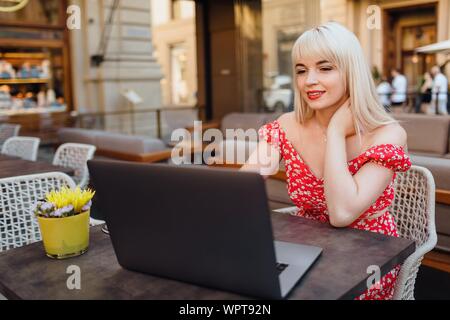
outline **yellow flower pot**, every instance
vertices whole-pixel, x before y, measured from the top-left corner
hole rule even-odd
[[[39,224],[45,250],[48,257],[59,259],[64,259],[80,255],[84,253],[88,250],[89,240],[89,222],[90,210],[83,213],[69,217],[59,218],[53,218],[37,217]]]

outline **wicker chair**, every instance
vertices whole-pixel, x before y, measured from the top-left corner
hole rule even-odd
[[[1,153],[12,156],[16,156],[21,158],[25,160],[33,161],[37,161],[38,150],[40,142],[40,138],[30,137],[25,137],[19,136],[21,137],[14,137],[8,138],[5,142],[2,147]]]
[[[81,187],[85,187],[88,183],[89,179],[89,174],[87,165],[87,161],[93,158],[96,148],[95,146],[86,144],[71,143],[67,143],[62,145],[58,148],[56,152],[53,160],[53,164],[65,167],[69,167],[75,169],[75,173],[74,178],[75,182]]]
[[[32,207],[37,201],[45,198],[45,194],[54,189],[58,189],[64,186],[71,187],[75,187],[75,183],[68,175],[58,172],[22,176],[0,179],[0,252],[32,243],[41,240],[41,237],[37,220],[31,210]]]
[[[17,136],[19,132],[21,126],[20,125],[8,124],[0,124],[0,148],[1,148],[5,141],[9,138]]]
[[[389,210],[395,218],[399,234],[402,237],[416,241],[416,250],[403,263],[395,288],[393,299],[400,300],[413,300],[415,282],[418,270],[424,255],[435,247],[437,240],[435,221],[435,185],[433,177],[431,173],[428,169],[417,166],[412,166],[411,169],[403,173],[397,173],[395,184],[395,198]],[[295,215],[298,211],[297,207],[289,207],[275,210],[273,211],[277,212]]]
[[[55,189],[59,189],[64,186],[72,188],[77,187],[72,178],[65,174],[60,172],[45,173],[0,179],[0,252],[32,243],[41,240],[38,222],[31,210],[32,206],[39,200],[44,199],[46,194],[50,191]],[[90,218],[90,226],[94,226],[105,223],[104,221]]]
[[[396,285],[393,299],[398,300],[414,300],[414,290],[415,282],[418,270],[424,255],[435,247],[437,240],[435,221],[435,185],[433,177],[431,173],[428,169],[417,166],[412,166],[410,170],[404,173],[397,173],[395,192],[395,199],[391,207],[391,212],[395,217],[400,237],[416,241],[416,250],[403,263]]]

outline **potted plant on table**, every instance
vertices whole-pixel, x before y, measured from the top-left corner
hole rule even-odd
[[[74,189],[64,187],[57,191],[54,190],[47,194],[45,200],[37,202],[33,210],[38,220],[42,237],[43,243],[47,256],[57,259],[63,259],[80,255],[84,253],[88,250],[89,240],[89,229],[90,209],[95,192],[89,189],[83,190],[78,187]]]

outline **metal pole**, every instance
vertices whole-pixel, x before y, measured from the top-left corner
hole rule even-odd
[[[438,108],[438,104],[439,90],[436,92],[436,97],[434,105],[435,105],[435,114],[438,115],[439,113]]]
[[[160,140],[162,136],[161,129],[161,111],[162,110],[158,109],[156,111],[157,128],[157,136]]]
[[[133,104],[129,102],[130,111],[130,115],[131,127],[132,135],[136,134],[135,133],[135,127],[134,110],[134,104]]]

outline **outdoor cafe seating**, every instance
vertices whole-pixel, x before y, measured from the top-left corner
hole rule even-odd
[[[71,144],[59,146],[53,165],[54,170],[47,168],[50,172],[24,175],[0,179],[1,200],[0,205],[0,230],[1,242],[0,251],[5,251],[0,257],[0,283],[5,280],[10,288],[9,280],[1,278],[2,268],[7,268],[7,258],[15,254],[23,246],[32,244],[41,240],[39,229],[36,219],[30,210],[34,202],[42,198],[52,189],[58,189],[64,186],[75,187],[76,170],[83,168],[88,160],[92,158],[96,147]],[[394,299],[414,299],[414,286],[418,270],[424,255],[436,245],[435,208],[435,190],[434,179],[428,169],[414,165],[407,173],[399,173],[396,182],[396,197],[391,210],[396,219],[400,237],[411,240],[415,248],[402,262],[402,270],[395,291]],[[17,158],[5,158],[4,161],[25,161]],[[66,165],[75,162],[79,164],[71,169]],[[88,252],[82,259],[94,259]],[[87,179],[87,172],[83,172],[81,181]],[[59,170],[66,170],[66,173],[54,172]],[[18,290],[15,297],[20,297],[20,290]],[[92,241],[91,246],[96,247],[97,243]],[[70,157],[64,161],[58,159],[65,157]],[[96,298],[101,299],[106,297],[98,296]]]
[[[2,191],[0,205],[0,220],[3,256],[13,255],[16,250],[32,250],[30,246],[35,246],[33,250],[39,250],[37,246],[42,239],[36,218],[30,211],[32,204],[42,198],[52,189],[58,189],[65,185],[71,187],[85,187],[89,185],[89,174],[86,163],[95,157],[147,163],[160,162],[170,162],[171,152],[174,145],[155,138],[106,132],[99,130],[72,128],[61,128],[59,132],[59,143],[51,163],[44,163],[40,161],[28,161],[16,156],[5,154],[0,157],[0,169],[4,168],[0,177],[0,187]],[[426,117],[418,119],[413,115],[395,115],[403,121],[411,139],[408,143],[413,159],[426,159],[419,164],[414,165],[407,173],[397,173],[395,199],[390,210],[395,217],[400,237],[411,241],[411,251],[403,258],[400,253],[393,254],[393,261],[401,258],[402,267],[395,290],[394,299],[414,299],[415,284],[420,265],[425,255],[435,247],[437,240],[435,220],[435,181],[430,171],[436,172],[433,166],[429,167],[431,157],[437,157],[448,148],[448,136],[439,133],[433,143],[429,143],[414,134],[414,127],[423,126],[422,131],[448,132],[449,122],[442,119],[432,122]],[[279,172],[266,181],[269,206],[273,211],[274,218],[281,219],[289,217],[292,212],[292,203],[285,191],[286,176],[282,162]],[[251,129],[258,128],[278,117],[278,114],[232,113],[225,116],[221,122],[203,123],[205,129],[216,128],[226,135],[227,129]],[[224,157],[227,149],[242,150],[247,158],[256,145],[258,140],[241,140],[231,137],[220,142],[215,157]],[[106,239],[98,233],[101,227],[92,227],[91,232],[93,239]],[[84,259],[91,265],[89,250],[84,256],[71,259]],[[346,299],[351,297],[357,289],[353,288],[347,291]],[[231,165],[226,161],[221,166],[235,169],[239,165]],[[95,226],[104,222],[91,218],[91,225]],[[114,256],[108,253],[111,265],[115,266]],[[302,292],[292,298],[308,298]],[[0,255],[0,274],[3,266],[7,268],[7,264],[2,265],[2,255]],[[21,297],[20,289],[10,297]],[[441,187],[441,177],[437,176],[437,180]],[[92,242],[91,247],[96,248],[97,242]],[[107,296],[95,296],[100,300]],[[312,281],[311,285],[321,285]],[[36,266],[43,261],[36,261]],[[158,298],[152,295],[147,298]],[[0,275],[0,285],[3,279]],[[104,218],[100,212],[100,218]]]

